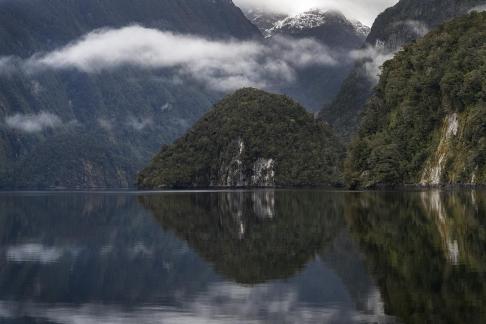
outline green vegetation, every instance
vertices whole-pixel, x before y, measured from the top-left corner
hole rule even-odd
[[[0,73],[0,189],[93,188],[133,188],[137,172],[146,165],[164,143],[171,143],[179,137],[205,113],[223,95],[168,69],[150,70],[130,66],[104,70],[97,73],[84,73],[74,70],[45,70],[32,73],[15,69],[14,62],[5,67],[13,73]],[[171,0],[102,0],[84,0],[14,1],[0,1],[0,56],[28,58],[35,53],[43,53],[57,49],[77,40],[83,35],[99,28],[118,28],[135,24],[147,27],[214,38],[252,39],[260,37],[260,33],[231,1]],[[62,121],[63,126],[32,133],[6,127],[6,119],[17,114],[28,116],[42,112],[54,114]]]
[[[366,258],[368,266],[380,289],[387,314],[399,318],[399,323],[484,323],[486,316],[484,309],[484,301],[486,294],[486,239],[485,222],[486,202],[484,193],[472,191],[448,192],[428,191],[408,193],[357,193],[345,206],[345,216],[352,234]]]
[[[287,279],[297,274],[301,270],[333,241],[345,224],[340,212],[342,201],[340,194],[324,193],[317,191],[258,191],[254,192],[232,192],[177,194],[173,195],[151,195],[139,197],[141,204],[152,212],[154,216],[165,230],[173,232],[208,262],[214,265],[215,270],[229,279],[244,284],[257,284],[279,279]]]
[[[466,14],[473,8],[480,5],[484,5],[484,0],[401,0],[395,5],[387,9],[376,18],[366,42],[366,47],[375,47],[380,43],[385,45],[384,54],[389,54],[414,41],[421,36],[428,29],[433,29],[452,19]],[[361,59],[344,82],[336,97],[331,104],[325,105],[321,112],[320,117],[328,122],[335,130],[337,135],[345,141],[350,142],[353,136],[357,133],[360,122],[360,117],[368,100],[373,93],[373,89],[376,84],[371,78],[366,65],[372,63],[373,57]]]
[[[343,149],[328,127],[308,113],[299,105],[287,97],[268,93],[254,89],[242,89],[222,100],[191,129],[188,134],[170,146],[165,146],[149,167],[140,173],[138,183],[141,188],[172,188],[234,186],[311,186],[334,185],[341,183],[340,162],[343,157]]]
[[[420,184],[428,185],[449,184],[480,184],[486,181],[486,13],[472,13],[442,26],[419,41],[406,47],[392,60],[385,63],[381,79],[366,108],[358,136],[351,145],[345,168],[347,178],[352,186],[369,188],[385,185]]]

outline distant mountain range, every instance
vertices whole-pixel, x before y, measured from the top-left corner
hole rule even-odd
[[[370,30],[368,27],[357,21],[352,21],[346,18],[342,13],[335,11],[329,11],[314,9],[294,16],[274,15],[256,10],[245,12],[250,20],[258,27],[267,40],[277,37],[285,37],[293,39],[315,39],[336,55],[344,59],[334,66],[328,66],[312,67],[299,71],[296,82],[292,83],[285,87],[272,89],[271,90],[287,94],[299,101],[308,109],[315,112],[319,111],[324,104],[329,104],[338,92],[345,78],[349,73],[354,65],[355,61],[346,57],[351,51],[361,48]]]
[[[210,40],[246,40],[259,42],[263,39],[261,31],[230,0],[143,0],[135,2],[126,0],[79,0],[25,1],[5,0],[0,3],[0,71],[0,133],[0,188],[126,188],[133,185],[138,172],[159,149],[161,145],[171,143],[189,128],[218,100],[228,92],[211,89],[170,69],[145,69],[128,65],[92,73],[73,68],[38,70],[34,74],[21,68],[12,74],[20,59],[26,61],[84,39],[85,35],[94,31],[120,28],[136,25],[151,29],[193,35]],[[273,91],[287,94],[302,102],[309,109],[315,111],[337,92],[342,81],[352,65],[347,64],[333,66],[303,67],[298,69],[295,81],[267,86]],[[359,48],[365,36],[343,17],[334,13],[315,12],[290,19],[304,23],[310,16],[320,17],[320,24],[314,23],[296,33],[287,28],[275,34],[296,39],[316,37],[322,45],[335,46],[324,36],[342,29],[342,51]],[[87,68],[95,64],[86,61]],[[282,20],[290,17],[273,17]]]
[[[133,185],[136,174],[159,149],[161,144],[170,143],[194,123],[222,95],[188,79],[182,79],[173,71],[165,69],[148,70],[127,66],[92,74],[74,69],[48,70],[37,73],[0,73],[0,188],[126,188]],[[26,59],[35,54],[57,49],[79,39],[85,34],[101,28],[119,28],[135,24],[152,29],[193,34],[208,38],[250,40],[263,38],[258,29],[246,19],[241,10],[228,0],[136,0],[71,0],[27,1],[5,0],[0,2],[0,57],[4,59],[12,56]]]
[[[293,16],[273,15],[256,10],[243,12],[230,0],[59,0],[39,1],[2,0],[0,4],[0,153],[0,189],[91,188],[128,188],[134,186],[137,174],[164,145],[171,144],[195,124],[213,105],[230,92],[248,83],[272,92],[290,96],[311,112],[319,112],[320,119],[329,123],[341,138],[350,139],[358,127],[364,107],[379,79],[380,66],[404,45],[414,41],[448,20],[465,14],[473,8],[484,4],[485,0],[403,0],[380,15],[371,29],[334,11],[312,10]],[[158,47],[155,52],[141,40],[140,33]],[[136,51],[123,47],[128,40],[136,45]],[[232,72],[231,77],[220,77],[223,70]],[[198,57],[208,51],[208,45],[213,57]],[[120,32],[126,33],[123,39],[111,37]],[[82,47],[87,41],[95,47]],[[168,55],[163,60],[159,57],[161,52]],[[226,55],[226,61],[220,61],[221,55]],[[138,65],[126,63],[138,60]]]

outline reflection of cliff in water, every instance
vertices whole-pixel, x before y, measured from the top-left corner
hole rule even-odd
[[[422,193],[368,193],[354,194],[345,207],[345,215],[354,237],[365,254],[370,271],[376,279],[385,302],[385,309],[387,314],[400,317],[405,323],[483,323],[486,319],[484,307],[486,299],[486,204],[486,194],[466,192],[454,193],[426,192]]]
[[[339,196],[331,193],[314,192],[259,191],[255,192],[232,192],[161,195],[148,196],[140,198],[143,205],[152,211],[156,218],[164,228],[175,232],[177,236],[183,239],[204,258],[213,264],[218,272],[229,278],[241,283],[260,283],[268,280],[287,278],[297,273],[322,250],[323,246],[330,242],[344,225],[344,221],[338,212]]]

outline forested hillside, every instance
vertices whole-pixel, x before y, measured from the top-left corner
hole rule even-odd
[[[384,185],[418,184],[425,185],[456,184],[486,184],[486,13],[475,12],[446,24],[397,54],[395,58],[384,65],[382,77],[364,112],[362,124],[357,138],[351,146],[346,169],[348,178],[353,186],[369,188]]]
[[[193,127],[187,134],[172,145],[164,147],[149,166],[139,176],[139,186],[145,189],[178,188],[243,187],[307,186],[338,185],[342,183],[340,168],[344,150],[328,126],[317,120],[301,106],[285,96],[271,94],[255,89],[242,89],[222,100]]]
[[[324,107],[320,113],[320,117],[330,123],[340,136],[348,141],[356,132],[360,122],[360,116],[368,99],[371,95],[378,78],[379,68],[385,60],[392,58],[393,54],[403,46],[423,36],[438,26],[451,19],[466,14],[474,7],[485,4],[485,0],[400,0],[395,6],[388,9],[378,16],[374,23],[361,53],[357,53],[359,61],[344,82],[338,94],[332,103]]]
[[[262,37],[257,28],[248,21],[241,11],[230,0],[143,0],[139,1],[117,0],[68,0],[30,1],[5,0],[0,2],[0,125],[0,188],[125,188],[134,185],[136,172],[154,155],[163,143],[169,143],[179,136],[212,106],[221,94],[189,79],[185,79],[170,69],[145,69],[132,66],[125,66],[88,73],[74,69],[49,69],[32,72],[15,66],[21,59],[24,66],[33,56],[63,47],[98,28],[119,28],[135,24],[152,29],[194,34],[206,37],[225,39],[232,38],[246,40]],[[133,36],[125,41],[134,41]]]

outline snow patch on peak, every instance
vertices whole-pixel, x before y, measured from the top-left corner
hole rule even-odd
[[[331,15],[324,11],[319,9],[316,9],[285,18],[275,23],[273,29],[277,30],[285,28],[298,29],[300,30],[305,29],[315,28],[320,26],[327,22],[327,21]],[[331,13],[334,14],[334,12]]]
[[[353,26],[357,33],[364,36],[365,37],[367,37],[371,31],[371,28],[363,24],[359,21],[355,20],[352,20],[351,22]]]
[[[366,36],[370,33],[370,28],[358,21],[349,21],[341,12],[332,10],[313,9],[302,13],[284,18],[275,22],[271,28],[267,29],[264,33],[266,37],[270,37],[274,34],[282,30],[298,31],[316,28],[321,26],[327,23],[334,22],[342,23],[344,25],[349,25],[359,34]]]

